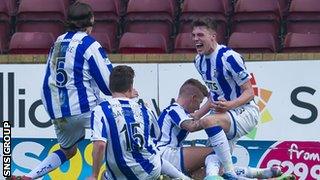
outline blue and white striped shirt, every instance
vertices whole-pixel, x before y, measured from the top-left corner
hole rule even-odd
[[[182,142],[184,141],[188,134],[187,130],[181,128],[181,123],[185,121],[185,120],[189,120],[193,119],[189,114],[189,113],[184,110],[182,106],[181,107],[178,103],[174,103],[165,109],[164,109],[158,119],[158,123],[160,130],[161,133],[159,139],[157,143],[157,147],[161,150],[163,148],[167,146],[172,147],[180,147],[182,146]]]
[[[224,98],[224,99],[229,101],[235,99],[241,95],[242,91],[240,86],[247,82],[251,78],[245,67],[244,62],[240,54],[223,45],[218,45],[214,52],[209,55],[202,55],[198,54],[194,61],[196,68],[202,77],[204,81],[210,90],[213,100],[216,101]]]
[[[105,153],[107,167],[108,171],[107,175],[109,179],[155,179],[160,175],[161,165],[160,156],[150,135],[151,128],[154,124],[157,125],[156,117],[145,107],[140,105],[134,101],[124,98],[115,98],[103,102],[93,110],[91,118],[92,137],[91,141],[101,140],[107,142],[106,155]]]
[[[101,90],[105,95],[111,95],[108,85],[109,83],[109,76],[112,69],[112,65],[101,45],[90,36],[84,32],[68,32],[60,36],[59,36],[51,49],[48,57],[46,70],[42,90],[42,101],[51,119],[81,114],[92,110],[101,100],[99,95]]]

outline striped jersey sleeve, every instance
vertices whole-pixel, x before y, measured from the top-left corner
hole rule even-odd
[[[105,123],[105,117],[103,114],[103,110],[102,112],[101,106],[98,106],[92,111],[90,120],[91,130],[91,141],[95,141],[100,140],[106,142],[107,142],[107,127]]]
[[[160,130],[160,136],[158,139],[157,143],[157,147],[161,149],[161,148],[169,146],[170,147],[180,147],[188,134],[188,131],[181,128],[181,123],[187,120],[192,119],[189,115],[179,104],[175,103],[163,110],[163,111],[159,117],[158,122]]]
[[[95,80],[101,91],[106,95],[111,95],[111,93],[108,86],[109,82],[109,76],[113,68],[113,67],[103,48],[101,46],[96,40],[92,45],[88,47],[84,54],[84,58],[88,61],[90,73]]]
[[[227,69],[231,72],[232,76],[238,85],[240,86],[246,82],[251,78],[245,66],[244,61],[240,54],[237,53],[233,51],[231,52],[227,52],[226,55],[226,63]]]
[[[150,134],[153,139],[155,139],[155,141],[159,138],[160,134],[160,129],[158,125],[157,118],[154,112],[149,108],[145,106],[146,110],[147,109],[150,119],[150,123],[149,127],[150,131]]]
[[[172,122],[176,125],[181,128],[182,121],[183,122],[187,120],[192,120],[193,118],[189,116],[181,106],[175,106],[168,112],[168,116],[169,115]]]

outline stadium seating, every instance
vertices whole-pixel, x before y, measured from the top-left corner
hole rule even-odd
[[[21,0],[18,10],[16,18],[16,32],[50,32],[56,37],[64,32],[64,22],[66,13],[65,12],[64,2],[61,0]]]
[[[78,0],[90,4],[94,11],[95,17],[94,29],[91,35],[98,41],[108,53],[117,53],[121,52],[134,53],[145,53],[145,50],[158,53],[195,53],[195,48],[190,35],[192,19],[206,17],[214,19],[218,23],[217,40],[220,44],[228,44],[241,52],[307,52],[317,50],[317,38],[320,33],[320,11],[319,0]],[[11,35],[15,32],[40,32],[51,33],[54,39],[64,31],[64,22],[66,18],[66,9],[77,0],[0,0],[0,53],[8,53]],[[135,40],[140,44],[150,44],[160,47],[156,48],[139,47],[127,48],[123,46],[119,51],[119,40],[124,32],[123,42]],[[136,33],[140,37],[146,38],[143,43],[137,38],[132,38],[132,33]],[[302,45],[297,41],[303,38],[310,39]],[[257,39],[265,42],[252,42],[248,39]],[[238,44],[239,39],[243,39],[244,44]],[[159,46],[164,38],[164,45]],[[271,35],[274,40],[269,40]],[[244,37],[249,38],[245,41]]]
[[[161,34],[157,33],[136,33],[126,32],[128,33],[124,33],[120,40],[119,48],[119,52],[122,53],[129,53],[127,54],[136,53],[167,53],[167,46],[165,40],[165,39]]]
[[[280,8],[282,15],[282,16],[286,16],[288,12],[290,4],[290,1],[292,0],[278,0]]]
[[[118,4],[117,0],[80,0],[80,2],[83,2],[89,4],[92,8],[94,12],[95,18],[95,20],[103,20],[118,21],[119,19],[119,13]]]
[[[256,52],[263,53],[261,52],[269,53],[276,52],[276,47],[275,42],[273,36],[269,33],[249,33],[235,32],[231,34],[229,41],[228,46],[238,52],[245,53],[258,53]]]
[[[320,34],[306,34],[292,33],[288,33],[285,38],[284,43],[283,52],[319,52],[320,50]]]
[[[174,47],[174,53],[196,53],[196,51],[194,43],[192,39],[192,37],[191,33],[179,33],[176,37]]]
[[[75,2],[72,1],[74,0],[69,1],[71,0],[63,0],[63,3],[65,10],[68,10],[69,5]]]
[[[238,0],[235,6],[235,10],[233,19],[232,28],[232,32],[247,32],[266,33],[270,33],[274,38],[277,47],[278,49],[279,43],[279,35],[281,16],[282,18],[280,7],[278,0],[258,0],[260,1],[252,0]]]
[[[171,3],[174,11],[175,13],[175,15],[179,15],[178,12],[179,14],[180,8],[180,1],[174,0],[170,0]]]
[[[171,0],[152,1],[148,0],[129,0],[127,8],[127,13],[125,17],[124,28],[124,32],[148,33],[158,33],[162,34],[166,41],[166,43],[168,46],[172,35],[174,31],[173,29],[173,25],[174,11],[172,5]]]
[[[48,54],[51,46],[52,46],[54,42],[54,38],[51,33],[37,32],[17,32],[15,33],[14,33],[11,39],[9,47],[9,53],[12,54]]]
[[[287,15],[289,8],[291,0],[277,0],[279,4],[282,15],[283,16]],[[232,14],[233,12],[233,8],[238,0],[223,0],[227,10],[228,14]],[[227,5],[228,3],[228,7]]]
[[[190,0],[184,0],[180,18],[180,25],[179,32],[190,32],[192,31],[191,27],[191,23],[193,19],[202,17],[206,17],[214,19],[217,22],[218,26],[217,33],[218,35],[217,40],[218,42],[223,44],[226,42],[226,38],[227,20],[226,12],[223,0],[196,0],[198,1]]]
[[[9,12],[7,4],[3,1],[0,1],[0,20],[1,22],[5,22],[9,23],[10,19],[10,12]]]
[[[125,8],[126,10],[125,5],[125,3],[123,6],[122,2],[123,4],[123,0],[113,0],[116,8],[117,13],[119,16],[125,13]]]
[[[228,0],[222,0],[222,1],[225,11],[227,15],[231,15],[233,12],[233,2],[236,0],[230,0],[232,1]]]
[[[5,2],[6,1],[0,1],[0,45],[3,52],[7,49],[9,39],[10,31],[10,13]]]
[[[278,31],[281,15],[279,3],[277,0],[258,0],[260,1],[252,0],[238,0],[235,6],[235,11],[233,19],[233,32],[242,32],[246,30],[248,32],[268,32],[273,33]],[[260,24],[262,23],[268,24],[261,27]],[[270,28],[265,29],[270,23]],[[240,27],[242,26],[247,26],[244,28]]]
[[[320,5],[318,0],[292,0],[290,7],[289,12],[287,19],[287,32],[302,33],[320,33]]]
[[[91,36],[95,38],[95,40],[97,40],[106,51],[107,52],[109,53],[112,52],[111,46],[111,42],[108,34],[106,33],[108,32],[102,33],[98,32],[97,34],[97,32],[93,32],[92,34],[91,32]]]
[[[0,54],[4,53],[5,50],[4,49],[2,46],[3,46],[2,43],[1,38],[0,41]]]
[[[100,33],[108,33],[111,44],[111,51],[115,51],[117,48],[118,43],[117,42],[118,30],[118,26],[120,18],[119,13],[119,9],[116,8],[117,4],[114,2],[117,0],[81,0],[81,2],[88,3],[92,8],[94,12],[95,20],[94,29],[93,27],[93,32]]]
[[[120,1],[120,9],[121,11],[120,12],[122,16],[126,14],[127,6],[129,0],[114,0],[116,1]]]
[[[8,9],[8,11],[10,15],[10,16],[14,16],[16,12],[17,8],[17,1],[15,0],[2,0],[2,2],[5,2]]]

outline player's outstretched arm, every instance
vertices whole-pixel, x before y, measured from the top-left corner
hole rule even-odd
[[[193,132],[197,131],[202,130],[202,127],[199,121],[200,120],[196,120],[190,119],[191,120],[186,120],[181,123],[180,127],[183,129],[187,130],[189,132]]]
[[[93,149],[92,154],[93,160],[92,171],[92,175],[87,179],[90,180],[94,180],[98,179],[98,177],[100,170],[102,162],[103,158],[104,160],[104,155],[106,147],[106,142],[99,140],[95,141],[93,141]]]
[[[101,167],[101,165],[104,159],[104,156],[107,145],[107,141],[106,137],[103,133],[103,124],[101,120],[102,118],[102,107],[100,106],[96,106],[98,107],[95,107],[91,115],[91,139],[93,146],[92,156],[93,160],[92,171],[92,175],[87,179],[89,179],[93,180],[98,179],[99,172]]]

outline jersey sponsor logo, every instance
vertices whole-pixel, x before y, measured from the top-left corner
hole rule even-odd
[[[219,89],[217,82],[206,80],[205,81],[205,82],[208,88],[212,91],[218,91]]]

